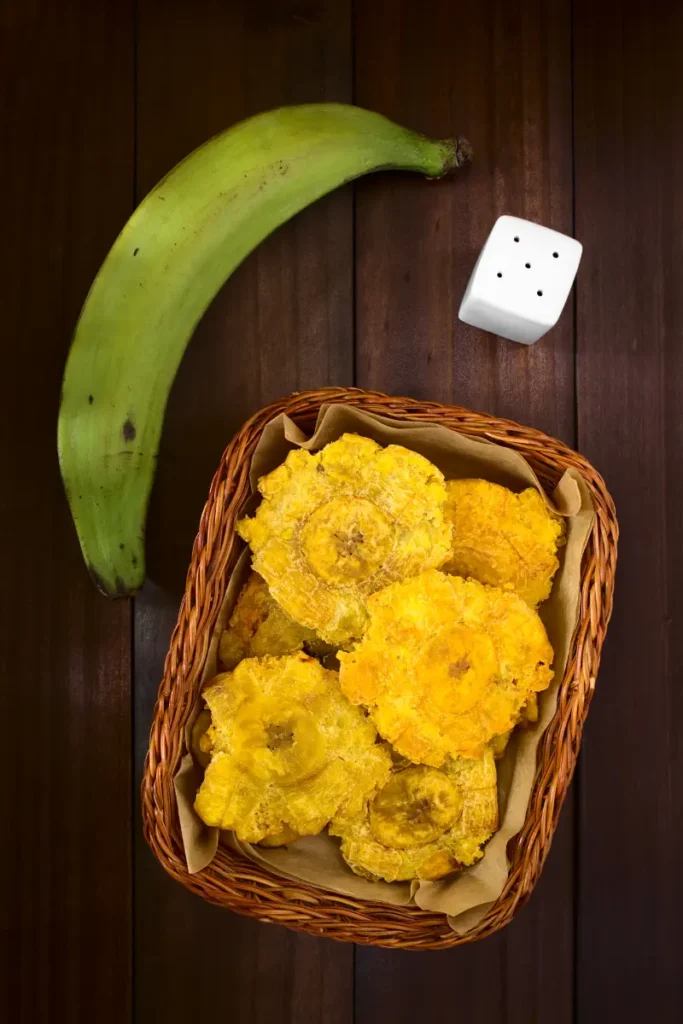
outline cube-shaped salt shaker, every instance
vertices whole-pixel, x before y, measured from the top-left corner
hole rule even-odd
[[[528,344],[535,342],[557,323],[571,290],[581,257],[582,245],[575,239],[525,219],[505,215],[498,218],[478,258],[459,310],[459,319],[466,323],[517,342]]]

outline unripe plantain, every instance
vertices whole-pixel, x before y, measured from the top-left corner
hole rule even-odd
[[[65,371],[58,427],[58,448],[62,475],[85,561],[101,591],[111,596],[134,594],[144,582],[144,525],[167,398],[182,355],[198,321],[226,279],[265,237],[303,208],[335,188],[366,173],[385,168],[412,170],[436,178],[469,160],[469,146],[462,140],[432,141],[360,108],[331,103],[278,109],[244,121],[207,142],[175,167],[140,204],[115,242],[93,284],[78,321]]]

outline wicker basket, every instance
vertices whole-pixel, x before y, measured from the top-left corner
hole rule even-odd
[[[531,893],[547,855],[578,755],[583,727],[593,693],[601,650],[612,606],[618,531],[614,506],[601,477],[584,458],[553,438],[515,423],[454,407],[345,388],[333,388],[296,394],[268,406],[250,419],[230,443],[214,478],[195,542],[184,596],[168,654],[153,721],[142,786],[142,807],[145,837],[166,870],[184,886],[213,903],[259,919],[336,940],[408,949],[440,949],[482,938],[505,926]],[[240,544],[233,532],[234,523],[249,493],[249,468],[252,454],[267,422],[283,411],[310,433],[322,403],[344,403],[391,418],[438,423],[469,437],[489,439],[523,453],[545,487],[551,490],[567,467],[575,467],[587,482],[596,508],[595,524],[583,558],[580,616],[559,693],[557,710],[538,747],[537,771],[524,827],[508,846],[511,870],[502,895],[475,928],[462,937],[454,934],[443,914],[358,900],[275,876],[221,845],[211,864],[201,872],[190,876],[185,865],[173,784],[184,750],[184,726],[195,701],[213,627]]]

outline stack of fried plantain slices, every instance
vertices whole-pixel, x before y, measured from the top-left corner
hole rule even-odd
[[[194,805],[205,823],[234,831],[239,840],[276,847],[325,829],[340,839],[342,855],[356,874],[382,880],[437,879],[476,862],[498,824],[496,765],[516,727],[539,719],[538,696],[552,681],[553,650],[535,607],[550,596],[565,524],[533,487],[518,493],[481,478],[446,481],[439,469],[420,454],[395,444],[383,447],[366,437],[346,433],[314,454],[299,448],[257,483],[263,499],[254,516],[240,521],[235,529],[251,546],[253,568],[240,593],[219,646],[219,662],[226,670],[204,689],[206,708],[195,721],[190,742],[195,759],[206,771]]]

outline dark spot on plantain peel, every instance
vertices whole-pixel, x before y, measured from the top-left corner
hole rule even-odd
[[[130,417],[124,422],[122,430],[125,443],[126,442],[130,442],[134,440],[136,436],[136,429]]]

